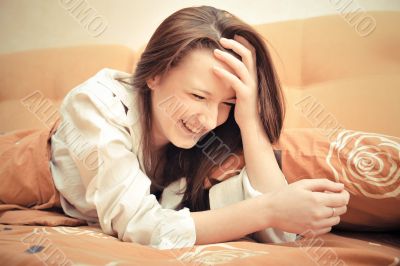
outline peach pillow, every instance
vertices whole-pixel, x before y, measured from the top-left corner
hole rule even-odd
[[[380,231],[400,229],[400,138],[376,133],[348,130],[343,130],[327,137],[321,129],[315,128],[285,129],[279,142],[273,149],[281,150],[282,170],[289,183],[306,178],[325,178],[345,184],[345,189],[351,194],[347,213],[341,216],[341,221],[337,228],[353,230],[370,231]]]
[[[349,130],[343,130],[330,135],[318,128],[293,128],[283,130],[279,143],[273,145],[275,155],[289,184],[302,179],[324,178],[345,184],[345,189],[351,194],[347,213],[341,216],[341,222],[335,227],[341,229],[363,231],[383,231],[400,229],[400,138],[381,134]],[[216,176],[217,170],[210,176]]]

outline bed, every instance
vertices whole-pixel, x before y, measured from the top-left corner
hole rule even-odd
[[[103,234],[97,225],[89,226],[82,221],[68,217],[54,210],[33,210],[16,206],[11,210],[0,205],[0,265],[7,265],[249,265],[400,265],[400,208],[399,145],[400,127],[398,121],[400,110],[398,103],[400,96],[400,35],[393,25],[400,25],[400,12],[390,11],[377,11],[359,14],[374,19],[376,26],[371,32],[361,31],[357,24],[351,24],[341,15],[335,15],[274,23],[255,26],[267,41],[285,92],[288,107],[282,141],[274,147],[279,155],[281,168],[290,183],[300,179],[322,176],[345,183],[346,187],[351,193],[349,208],[341,223],[328,234],[281,244],[258,243],[249,237],[229,242],[195,246],[191,248],[168,250],[160,250],[134,243],[123,243],[113,236]],[[25,98],[35,95],[46,102],[49,109],[57,110],[64,94],[103,67],[108,67],[132,72],[141,53],[119,45],[88,45],[75,47],[51,48],[0,55],[0,131],[4,133],[29,128],[45,129],[51,120],[50,116],[23,103]],[[354,149],[338,152],[338,147],[349,143],[355,148],[361,139],[368,145],[383,148],[386,153],[391,155],[389,169],[394,169],[389,186],[378,182],[383,175],[376,177],[378,181],[373,186],[367,182],[359,183],[359,179],[350,175],[352,167],[356,167],[355,160],[346,166]],[[314,115],[310,106],[317,108],[323,116]]]
[[[317,237],[284,244],[267,244],[257,243],[249,239],[240,239],[236,241],[204,245],[197,245],[192,248],[165,250],[159,250],[134,243],[121,242],[116,238],[102,233],[101,229],[93,226],[79,226],[75,227],[65,226],[36,226],[0,225],[0,259],[3,265],[159,265],[283,265],[399,265],[400,235],[387,233],[361,233],[340,232],[330,233]]]

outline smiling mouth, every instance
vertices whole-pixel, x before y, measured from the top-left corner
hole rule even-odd
[[[184,123],[183,119],[179,120],[179,125],[182,129],[182,130],[188,134],[193,135],[200,135],[201,132],[202,134],[202,130],[199,130],[196,132],[192,130]]]

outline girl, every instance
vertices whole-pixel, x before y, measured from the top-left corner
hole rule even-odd
[[[51,175],[63,210],[67,215],[84,220],[91,224],[99,223],[103,231],[124,241],[131,241],[161,249],[188,247],[198,244],[221,242],[237,239],[250,234],[263,242],[280,242],[294,240],[296,235],[317,235],[329,232],[345,212],[349,197],[342,184],[331,182],[325,179],[304,180],[288,185],[275,159],[271,145],[279,140],[284,116],[284,105],[282,93],[267,49],[260,35],[251,27],[228,12],[207,6],[180,9],[163,21],[152,36],[137,65],[133,75],[105,68],[66,95],[60,110],[62,121],[51,136]],[[245,168],[241,159],[245,159]]]

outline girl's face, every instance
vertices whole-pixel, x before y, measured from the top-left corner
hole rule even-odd
[[[235,93],[228,83],[219,78],[212,70],[213,64],[225,69],[234,74],[234,72],[229,66],[215,58],[211,50],[207,49],[195,49],[188,54],[178,65],[163,76],[157,76],[146,81],[152,93],[153,128],[152,131],[156,147],[161,147],[170,142],[176,146],[187,149],[193,147],[201,137],[226,121],[233,104],[235,104]]]

